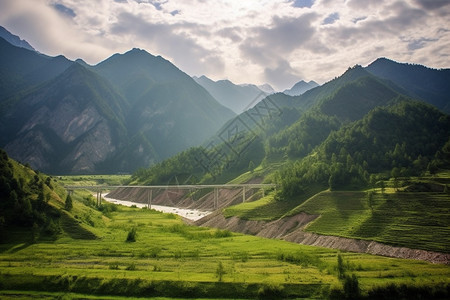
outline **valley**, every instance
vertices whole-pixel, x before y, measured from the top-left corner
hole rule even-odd
[[[421,295],[433,296],[444,295],[449,273],[448,264],[431,264],[423,261],[391,258],[296,244],[290,242],[236,233],[227,230],[186,225],[179,217],[146,209],[105,204],[99,211],[93,205],[85,206],[87,199],[93,199],[89,192],[74,191],[74,207],[70,213],[81,227],[68,230],[66,221],[61,223],[62,234],[56,239],[43,238],[37,243],[28,243],[29,233],[18,228],[1,245],[0,261],[2,284],[1,296],[9,295],[61,297],[80,297],[92,299],[103,296],[120,299],[120,296],[186,298],[224,298],[307,297],[320,298],[339,290],[338,257],[343,260],[345,273],[357,274],[362,295],[379,295],[384,291],[379,287],[391,283],[415,293],[419,287]],[[135,228],[136,232],[135,242],[127,242],[127,236]],[[87,238],[82,228],[88,228],[96,238]],[[49,204],[62,207],[64,202],[52,200]],[[423,290],[424,286],[433,287],[434,291]],[[283,226],[288,232],[293,220],[290,226]],[[280,225],[271,228],[284,228]]]
[[[206,76],[190,76],[167,59],[138,48],[114,54],[95,64],[41,53],[2,27],[0,43],[0,298],[115,299],[134,298],[180,299],[449,299],[450,289],[450,68],[439,69],[379,57],[364,66],[355,64],[322,85],[302,80],[278,93],[268,84],[236,84],[227,79],[214,80]],[[268,65],[263,73],[269,78],[273,71]]]

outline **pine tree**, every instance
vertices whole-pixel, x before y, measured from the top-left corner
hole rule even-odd
[[[65,202],[65,208],[67,211],[71,211],[73,207],[72,199],[70,195],[67,195]]]

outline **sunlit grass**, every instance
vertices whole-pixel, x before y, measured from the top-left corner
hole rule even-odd
[[[93,240],[74,239],[64,234],[54,241],[43,241],[34,244],[18,243],[3,244],[0,251],[0,281],[3,289],[58,292],[62,290],[79,293],[93,293],[97,295],[162,296],[186,295],[187,291],[192,291],[192,296],[205,295],[205,291],[219,297],[221,292],[254,298],[261,287],[273,286],[284,287],[284,292],[299,296],[318,297],[332,286],[341,286],[336,270],[338,250],[299,245],[279,240],[266,239],[214,229],[185,225],[179,217],[150,210],[118,206],[118,210],[109,212],[107,217],[92,209],[75,202],[74,208],[80,222],[85,222],[81,214],[90,212],[95,220],[93,229],[98,238]],[[419,282],[427,284],[449,283],[450,269],[444,265],[435,265],[418,261],[396,259],[342,252],[348,273],[355,273],[359,278],[363,291],[392,282],[413,284]],[[137,234],[136,242],[126,242],[127,234],[132,228],[136,228]],[[220,261],[225,271],[220,285],[216,272]],[[83,199],[85,194],[77,192],[73,199]],[[174,293],[163,292],[168,289]]]

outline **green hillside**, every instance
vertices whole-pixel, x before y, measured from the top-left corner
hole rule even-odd
[[[89,299],[97,297],[115,298],[120,296],[135,297],[205,298],[240,298],[245,299],[264,298],[309,298],[348,297],[353,294],[370,300],[371,295],[402,291],[419,295],[428,299],[438,298],[447,294],[449,273],[448,266],[415,261],[388,258],[363,254],[341,253],[335,250],[305,246],[278,240],[271,240],[233,233],[223,230],[185,225],[181,219],[171,214],[164,214],[148,209],[129,208],[107,204],[97,207],[90,191],[74,191],[71,208],[67,206],[65,192],[57,179],[36,172],[7,158],[2,150],[0,158],[1,241],[0,246],[0,297],[77,297]],[[326,218],[326,207],[331,207],[334,201],[322,200],[320,208]],[[350,280],[357,281],[358,288],[348,292],[344,287]],[[84,180],[123,180],[118,178],[92,176]],[[350,211],[356,211],[365,205],[343,205]],[[377,209],[389,202],[389,198],[383,203],[377,199],[374,205]],[[72,176],[61,180],[70,182],[84,179]],[[312,198],[298,209],[314,202]],[[311,212],[315,207],[307,207]]]
[[[395,192],[392,188],[382,193],[380,189],[370,190],[366,192],[340,191],[326,191],[319,193],[286,214],[293,215],[300,212],[304,212],[320,216],[308,226],[305,230],[326,235],[333,235],[351,238],[372,240],[392,245],[449,253],[450,247],[450,225],[448,217],[450,213],[450,194],[442,192],[445,185],[436,184],[441,187],[441,192],[416,192],[408,191],[408,187],[416,185],[422,180],[417,179],[401,189],[403,191]],[[450,184],[450,178],[446,177],[446,183]]]
[[[28,167],[9,159],[4,151],[0,149],[0,234],[2,243],[16,243],[26,246],[41,241],[50,241],[66,235],[78,239],[97,239],[96,235],[91,229],[88,222],[83,220],[85,215],[100,217],[100,213],[75,201],[78,197],[74,199],[73,207],[69,209],[66,206],[66,192],[56,179],[42,173],[36,172]],[[102,223],[100,218],[97,223]],[[5,245],[0,245],[3,250]]]
[[[450,117],[429,104],[412,100],[397,93],[400,88],[376,78],[358,66],[348,70],[343,76],[328,84],[322,92],[323,98],[317,98],[310,109],[300,110],[294,106],[280,108],[279,112],[294,112],[287,115],[279,114],[268,115],[265,120],[256,126],[239,131],[247,117],[242,116],[229,122],[224,128],[237,128],[232,142],[220,138],[223,131],[218,133],[219,139],[210,143],[206,148],[195,148],[173,157],[154,167],[146,170],[142,169],[133,175],[133,183],[163,184],[175,177],[189,179],[189,183],[204,182],[225,182],[242,183],[254,180],[277,183],[279,187],[270,194],[258,200],[225,208],[222,214],[228,218],[234,216],[247,220],[273,220],[303,212],[321,216],[306,228],[315,233],[378,241],[387,244],[448,253],[449,246],[448,233],[449,199],[446,174],[450,166]],[[329,85],[340,85],[333,93]],[[238,155],[232,155],[238,150]],[[368,203],[369,192],[371,199]]]

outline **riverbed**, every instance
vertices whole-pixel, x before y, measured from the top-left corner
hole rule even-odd
[[[171,213],[179,215],[187,219],[194,221],[198,220],[212,213],[211,211],[204,211],[192,209],[186,209],[174,207],[157,205],[151,205],[151,209],[162,212],[167,213]],[[147,204],[140,203],[129,201],[115,199],[108,197],[103,196],[102,198],[106,201],[111,203],[118,204],[130,207],[134,205],[140,208],[147,207]]]

